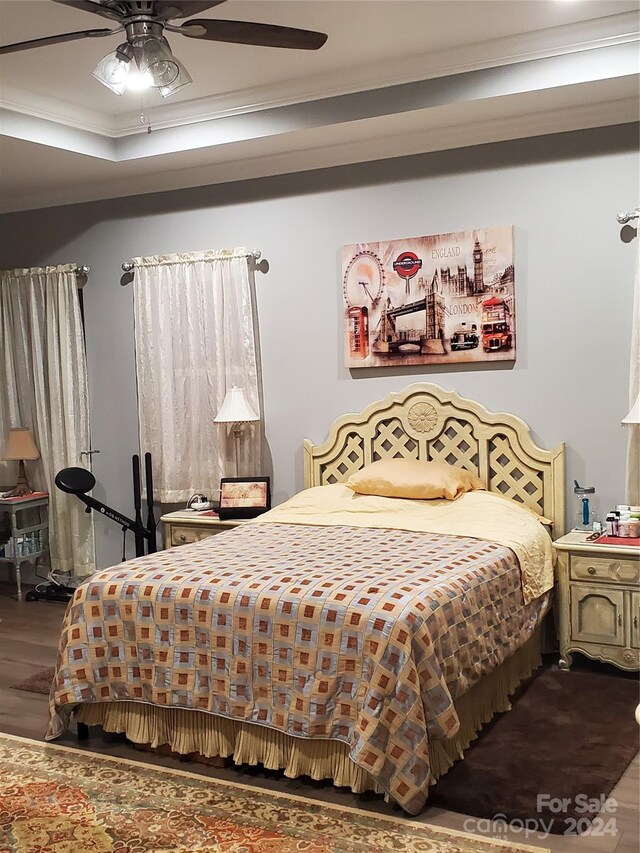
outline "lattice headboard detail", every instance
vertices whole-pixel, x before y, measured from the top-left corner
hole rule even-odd
[[[538,447],[532,440],[529,427],[515,415],[490,413],[480,404],[431,384],[418,383],[372,404],[359,414],[348,414],[334,421],[326,443],[316,446],[308,438],[304,441],[305,487],[342,482],[353,472],[378,459],[399,457],[443,461],[474,471],[491,490],[525,504],[553,521],[554,538],[563,535],[565,527],[564,444],[548,451]]]

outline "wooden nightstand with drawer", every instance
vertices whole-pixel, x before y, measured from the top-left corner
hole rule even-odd
[[[185,544],[190,544],[246,523],[246,520],[239,519],[222,521],[216,517],[208,516],[193,510],[180,510],[163,515],[160,520],[164,526],[164,547],[169,548]]]
[[[572,652],[578,652],[626,670],[640,669],[640,549],[624,544],[624,539],[620,539],[620,545],[599,545],[587,540],[588,533],[571,532],[554,543],[558,553],[558,605],[560,654],[559,667],[568,670],[572,662]]]

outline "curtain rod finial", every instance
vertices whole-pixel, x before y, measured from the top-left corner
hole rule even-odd
[[[626,224],[635,219],[639,217],[638,211],[620,211],[616,218],[619,224]]]

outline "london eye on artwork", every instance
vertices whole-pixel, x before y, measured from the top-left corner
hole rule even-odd
[[[342,276],[345,328],[345,366],[352,368],[514,360],[516,351],[513,246],[513,227],[506,226],[372,243],[361,243],[342,247]]]

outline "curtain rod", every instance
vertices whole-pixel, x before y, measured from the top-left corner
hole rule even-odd
[[[87,276],[92,268],[87,265],[78,265],[75,270],[76,275],[83,276]]]
[[[640,215],[639,211],[622,211],[617,214],[617,219],[618,223],[622,224],[626,224],[632,220],[637,219]]]
[[[128,273],[133,271],[135,267],[135,263],[132,261],[126,261],[122,263],[121,267],[123,271]],[[247,256],[251,257],[255,260],[259,260],[261,256],[261,251],[256,249],[247,251]]]

